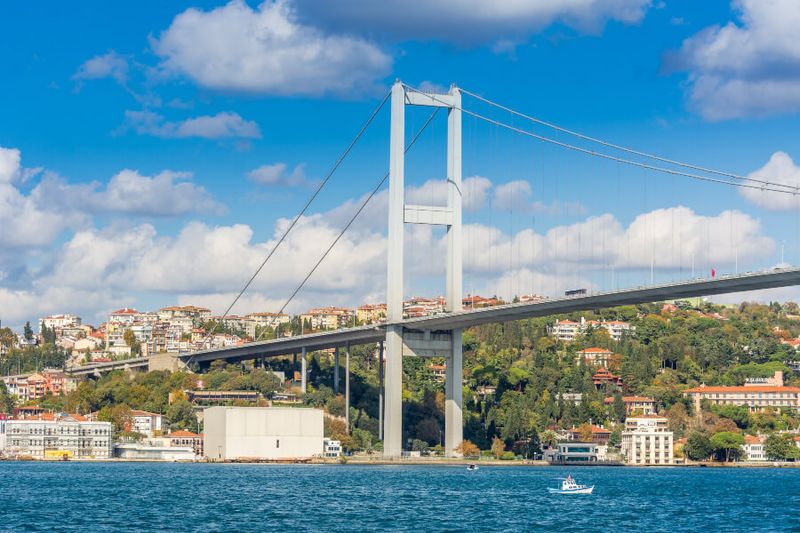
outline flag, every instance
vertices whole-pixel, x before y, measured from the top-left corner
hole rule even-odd
[[[713,267],[711,270],[711,276],[712,278],[715,277],[716,271]]]

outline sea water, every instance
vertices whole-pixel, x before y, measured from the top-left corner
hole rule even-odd
[[[115,531],[229,531],[233,532],[306,531],[624,531],[800,531],[800,469],[750,468],[483,467],[472,473],[462,466],[252,465],[234,464],[85,463],[0,462],[0,531],[108,532]],[[582,484],[596,486],[593,495],[549,495],[546,488],[558,486],[558,478],[570,473]]]

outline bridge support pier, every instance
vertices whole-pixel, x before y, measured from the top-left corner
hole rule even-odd
[[[345,360],[345,400],[346,420],[348,435],[350,432],[350,415],[349,411],[350,403],[350,347],[349,342],[346,347]]]
[[[385,380],[386,394],[384,412],[384,430],[383,453],[385,457],[390,458],[400,457],[402,452],[402,355],[403,349],[402,326],[388,326],[386,336],[386,357]]]
[[[379,438],[382,442],[384,438],[383,416],[384,396],[384,341],[380,341],[379,344],[378,370],[379,392]]]
[[[456,451],[461,445],[463,438],[463,417],[462,413],[463,391],[462,330],[452,330],[452,355],[447,359],[446,368],[445,423],[445,443],[446,456],[453,457],[462,455]]]
[[[307,391],[307,354],[306,349],[307,348],[303,347],[301,353],[301,386],[302,392],[304,395]]]
[[[335,394],[339,394],[339,390],[340,388],[339,384],[340,376],[340,363],[339,365],[340,358],[339,347],[334,348],[334,390]]]

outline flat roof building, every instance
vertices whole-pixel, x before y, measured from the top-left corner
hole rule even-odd
[[[233,407],[217,406],[204,409],[204,453],[207,458],[218,460],[285,460],[306,459],[323,454],[323,411],[319,409],[280,407]]]

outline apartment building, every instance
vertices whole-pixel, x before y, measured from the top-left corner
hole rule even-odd
[[[627,418],[625,422],[625,429],[622,433],[622,452],[628,464],[639,465],[666,465],[673,464],[673,432],[668,430],[668,419],[655,415],[645,415]]]
[[[640,396],[621,396],[625,406],[626,415],[636,414],[641,415],[650,415],[656,413],[656,401],[652,398]],[[607,397],[603,400],[605,404],[610,405],[614,403],[614,397]]]
[[[597,329],[601,328],[607,331],[612,340],[616,341],[620,341],[625,333],[635,331],[635,327],[626,322],[618,321],[599,321],[591,320],[587,321],[583,316],[580,321],[564,320],[557,321],[548,328],[550,335],[566,342],[574,342],[578,336],[586,333],[591,328]]]

